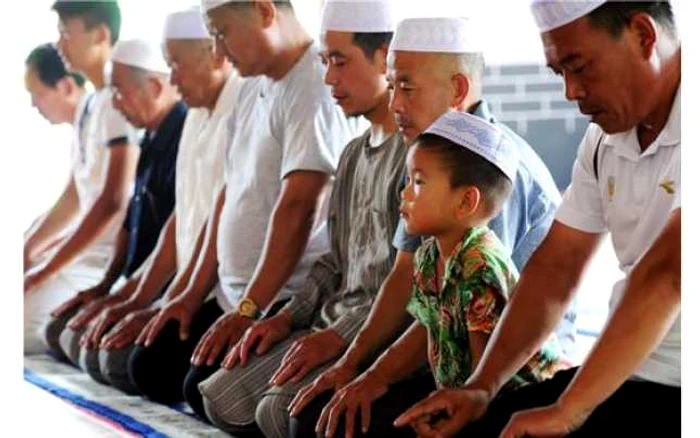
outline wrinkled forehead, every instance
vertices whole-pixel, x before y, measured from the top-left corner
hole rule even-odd
[[[195,59],[200,58],[203,51],[213,50],[214,44],[213,39],[167,39],[162,45],[163,56],[167,60]]]
[[[540,35],[546,60],[549,66],[555,68],[560,68],[574,61],[578,58],[588,56],[595,52],[597,47],[602,44],[606,44],[606,38],[609,42],[610,39],[605,32],[590,25],[587,17],[583,17],[575,21],[564,26],[545,32]]]
[[[113,61],[112,64],[110,83],[113,87],[115,87],[119,89],[131,84],[137,83],[132,74],[133,68],[127,65],[117,62]]]
[[[437,54],[428,52],[392,51],[389,52],[387,59],[387,76],[390,80],[401,81],[419,81],[423,78],[429,76],[435,62]]]

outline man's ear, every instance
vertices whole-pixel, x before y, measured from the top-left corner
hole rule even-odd
[[[66,76],[58,81],[56,84],[57,89],[62,96],[69,96],[74,92],[77,87],[77,85],[72,77]]]
[[[105,43],[111,46],[111,32],[109,28],[106,24],[99,24],[92,29],[93,38],[93,42],[97,44],[103,44]]]
[[[374,52],[373,61],[375,65],[379,65],[381,73],[385,75],[387,71],[387,66],[388,44],[383,44]]]
[[[635,13],[630,19],[629,26],[636,43],[645,59],[649,59],[652,55],[658,39],[659,28],[657,24],[650,15],[643,13]]]
[[[213,43],[213,47],[211,48],[212,54],[212,59],[213,67],[216,69],[222,68],[228,61],[225,54],[221,49],[219,44]]]
[[[255,12],[259,14],[262,24],[263,28],[269,28],[274,22],[278,14],[278,11],[274,4],[269,0],[262,0],[260,1],[255,1],[254,4]]]
[[[160,97],[163,91],[164,87],[162,79],[152,76],[147,78],[147,87],[149,94],[155,98]]]
[[[469,94],[471,84],[469,78],[465,75],[461,73],[456,73],[451,77],[451,82],[453,91],[452,102],[452,107],[455,108],[461,107],[466,100]]]

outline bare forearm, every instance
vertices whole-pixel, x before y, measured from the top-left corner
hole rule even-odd
[[[680,291],[675,289],[666,278],[655,279],[651,278],[645,285],[637,285],[637,290],[628,289],[628,294],[619,304],[601,336],[575,377],[567,391],[561,396],[561,402],[578,412],[590,412],[611,395],[627,380],[660,343],[676,319],[680,311]],[[620,345],[624,345],[624,354],[621,354]]]
[[[150,262],[132,298],[133,303],[140,307],[147,305],[156,298],[174,274],[176,270],[175,231],[175,217],[173,213],[166,223],[160,236],[156,247],[150,257]]]
[[[406,332],[391,346],[387,349],[367,371],[367,373],[372,373],[378,376],[385,382],[390,385],[403,380],[422,367],[427,361],[427,332],[424,326],[415,321]]]
[[[40,218],[39,223],[34,226],[25,240],[25,251],[30,257],[34,257],[48,248],[70,224],[76,217],[79,211],[79,204],[75,188],[72,181],[66,187],[64,191],[58,200],[48,212]]]
[[[565,406],[578,412],[590,412],[612,394],[635,372],[662,341],[678,317],[681,307],[681,298],[680,213],[676,223],[671,223],[660,238],[631,273],[623,296],[610,318],[601,336],[560,401]],[[624,352],[621,353],[620,345],[624,345]]]
[[[254,300],[261,309],[267,307],[274,299],[278,292],[285,284],[293,272],[306,247],[313,223],[314,209],[303,205],[296,205],[286,206],[282,205],[277,207],[272,216],[261,258],[254,275],[244,295]]]
[[[80,253],[91,245],[102,233],[106,229],[111,226],[118,217],[121,210],[121,206],[111,200],[101,197],[93,206],[89,212],[82,219],[73,233],[65,239],[60,247],[47,263],[45,270],[51,274],[57,272],[73,261]]]
[[[407,253],[398,257],[407,257],[408,266],[403,269],[399,266],[391,271],[384,282],[367,320],[345,354],[345,361],[358,370],[363,362],[370,360],[376,352],[392,340],[405,325],[409,317],[405,309],[410,298],[411,286],[412,254]]]
[[[128,233],[122,229],[118,234],[114,249],[103,278],[100,283],[106,288],[109,289],[117,280],[121,276],[126,259],[128,243]]]
[[[493,397],[498,391],[539,349],[553,331],[565,312],[578,284],[578,276],[571,276],[569,269],[561,268],[555,260],[549,259],[543,254],[535,253],[525,269],[512,298],[506,307],[495,330],[492,335],[483,357],[469,382],[485,390]],[[547,291],[544,299],[542,291]]]

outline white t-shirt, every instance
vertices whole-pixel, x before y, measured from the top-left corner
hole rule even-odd
[[[667,124],[654,142],[641,154],[636,130],[606,136],[598,125],[590,125],[583,140],[573,169],[572,182],[565,194],[555,219],[569,226],[590,233],[610,232],[613,244],[621,269],[628,275],[650,247],[663,229],[672,211],[680,206],[681,156],[681,100],[679,87]],[[680,314],[661,344],[635,373],[637,378],[680,387],[681,329],[681,319]],[[614,286],[610,304],[611,311],[618,304],[624,291],[627,279],[623,279]],[[596,146],[601,139],[598,155],[598,179],[596,180],[593,167]]]
[[[82,216],[87,213],[99,196],[106,181],[109,165],[109,146],[125,141],[134,145],[138,144],[139,132],[129,124],[122,114],[112,106],[112,91],[106,87],[95,92],[87,107],[79,108],[78,115],[85,111],[85,116],[78,127],[79,136],[73,156],[73,176],[78,194]],[[122,226],[122,219],[113,222],[109,229],[104,231],[95,245],[113,247],[118,231]]]
[[[212,112],[205,108],[190,108],[183,129],[178,152],[176,172],[176,245],[178,266],[182,268],[190,260],[199,232],[206,221],[214,200],[224,182],[224,167],[226,147],[230,140],[229,121],[243,81],[237,72],[233,70],[222,89]]]
[[[360,124],[346,118],[341,109],[335,105],[328,88],[323,82],[324,69],[317,55],[319,49],[312,44],[285,77],[277,82],[262,76],[247,79],[243,86],[231,121],[233,137],[227,151],[226,174],[226,198],[220,218],[217,247],[219,266],[219,278],[223,292],[216,297],[223,308],[229,309],[236,305],[255,271],[265,242],[269,221],[281,191],[282,181],[290,172],[304,170],[333,174],[342,149],[354,137],[360,133]],[[314,260],[329,249],[325,223],[328,189],[318,216],[324,218],[314,223],[306,249],[292,276],[280,294],[286,295],[299,288]]]

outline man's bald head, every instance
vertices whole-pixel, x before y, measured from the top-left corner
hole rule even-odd
[[[389,53],[388,62],[388,79],[392,93],[390,107],[405,138],[409,142],[413,140],[440,116],[450,109],[466,111],[481,99],[482,80],[484,68],[484,58],[481,52],[465,53],[445,53],[395,50]]]

